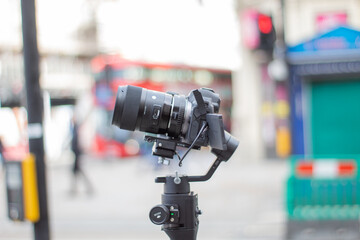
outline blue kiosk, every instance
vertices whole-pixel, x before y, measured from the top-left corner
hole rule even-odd
[[[290,93],[292,145],[293,153],[297,155],[338,154],[360,154],[360,35],[359,31],[346,27],[340,27],[288,49],[288,59],[290,66]]]
[[[289,90],[291,112],[290,116],[292,140],[292,153],[295,157],[291,160],[291,174],[287,183],[287,193],[286,197],[288,216],[286,239],[304,239],[308,240],[323,239],[331,240],[340,239],[360,239],[359,223],[360,211],[360,175],[359,171],[360,161],[360,32],[347,26],[342,26],[315,37],[310,40],[289,48],[287,54],[290,69]]]

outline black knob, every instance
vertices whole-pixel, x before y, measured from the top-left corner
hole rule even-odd
[[[169,220],[170,212],[168,208],[164,205],[158,205],[154,207],[153,207],[150,212],[149,215],[151,222],[157,225],[160,225],[165,223]]]

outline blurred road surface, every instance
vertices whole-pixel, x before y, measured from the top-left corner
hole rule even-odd
[[[79,192],[75,195],[69,194],[71,179],[71,167],[69,162],[49,163],[47,167],[49,209],[52,240],[78,240],[153,239],[168,239],[165,233],[160,230],[160,226],[153,225],[148,218],[149,210],[160,202],[163,185],[154,183],[154,177],[171,174],[177,169],[182,174],[201,174],[206,172],[214,158],[209,152],[193,152],[185,159],[183,168],[178,168],[174,159],[170,166],[156,166],[154,158],[137,157],[124,159],[95,159],[88,157],[83,158],[83,168],[93,184],[95,192],[89,196],[85,190],[83,182],[79,181]],[[202,211],[198,235],[198,239],[216,240],[241,239],[271,240],[283,239],[285,221],[284,190],[285,179],[287,175],[287,165],[285,161],[277,160],[265,160],[258,162],[250,162],[235,156],[227,162],[222,164],[208,182],[196,183],[191,184],[192,191],[199,194],[199,207]],[[8,220],[6,214],[6,200],[3,171],[0,178],[0,240],[28,240],[33,239],[32,223],[13,223]]]

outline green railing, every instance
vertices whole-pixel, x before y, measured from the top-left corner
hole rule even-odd
[[[287,210],[289,219],[298,220],[344,220],[359,219],[360,213],[360,187],[359,170],[360,156],[313,156],[302,157],[296,156],[291,158],[290,162],[291,172],[286,185],[286,190]]]

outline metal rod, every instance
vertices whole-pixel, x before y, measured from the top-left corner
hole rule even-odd
[[[43,135],[43,105],[42,94],[39,82],[39,55],[37,43],[36,22],[35,0],[21,0],[22,22],[23,43],[24,65],[27,99],[28,122],[29,144],[30,152],[34,154],[36,159],[37,183],[39,199],[40,216],[40,220],[34,224],[34,240],[50,240],[48,214],[46,183],[45,169]]]

